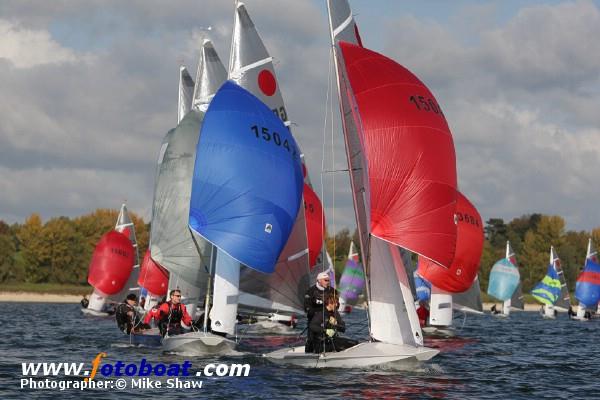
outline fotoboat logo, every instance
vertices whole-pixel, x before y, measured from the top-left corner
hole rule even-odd
[[[244,377],[249,375],[250,369],[250,364],[210,364],[194,369],[192,363],[187,360],[182,363],[176,363],[166,364],[158,362],[150,362],[144,358],[140,362],[126,363],[120,360],[113,363],[107,362],[107,352],[100,352],[90,361],[91,369],[85,369],[86,363],[59,362],[55,363],[22,363],[22,370],[21,389],[63,390],[72,389],[80,390],[95,389],[113,389],[122,390],[127,388],[136,389],[179,388],[202,388],[202,381],[196,378],[205,376],[212,377]]]

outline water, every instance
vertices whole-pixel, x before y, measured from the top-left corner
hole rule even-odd
[[[599,321],[585,323],[567,320],[563,313],[556,321],[544,320],[536,313],[514,312],[508,320],[488,316],[469,316],[462,330],[456,338],[426,340],[427,346],[439,348],[441,353],[429,362],[399,370],[354,370],[328,369],[322,370],[275,366],[260,357],[260,353],[294,343],[294,337],[246,338],[239,347],[244,355],[236,357],[203,358],[164,354],[154,348],[129,346],[126,336],[119,333],[113,319],[97,319],[81,316],[78,304],[1,303],[0,325],[4,332],[0,345],[0,399],[42,398],[82,398],[115,399],[133,395],[137,398],[156,398],[162,395],[171,395],[177,398],[254,399],[305,398],[309,399],[350,398],[462,399],[466,398],[509,399],[529,398],[578,399],[600,397],[600,370]],[[251,364],[249,377],[202,377],[202,389],[142,389],[80,391],[36,390],[20,389],[21,362],[84,362],[89,370],[93,358],[102,350],[109,355],[102,362],[140,363],[143,357],[151,363],[183,363],[186,359],[192,362],[194,371],[211,362]],[[345,317],[349,329],[356,337],[366,318],[364,311],[356,311]],[[460,329],[461,318],[454,321]]]

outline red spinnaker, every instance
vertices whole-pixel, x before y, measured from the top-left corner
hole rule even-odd
[[[117,294],[123,289],[133,269],[135,261],[135,252],[129,237],[117,231],[113,230],[104,235],[97,244],[93,254],[89,270],[88,279],[88,283],[103,293],[109,295]]]
[[[449,266],[454,258],[456,239],[456,225],[454,221],[457,182],[455,152],[451,133],[441,109],[431,92],[415,75],[394,61],[376,52],[348,43],[340,42],[348,79],[359,111],[355,118],[360,133],[369,175],[371,234],[434,260],[442,265]]]
[[[467,198],[459,192],[457,199],[457,237],[455,258],[449,269],[444,268],[425,258],[420,256],[418,270],[419,275],[435,286],[450,293],[459,293],[468,290],[471,286],[478,272],[483,248],[484,237],[482,220],[477,210]]]
[[[138,284],[142,287],[146,289],[152,294],[159,296],[163,296],[167,294],[168,288],[169,273],[151,258],[150,250],[147,250],[144,256],[140,269],[138,280]]]
[[[309,252],[309,261],[311,269],[315,266],[323,246],[323,239],[325,223],[325,219],[321,202],[317,195],[310,186],[305,183],[303,191],[307,237]]]

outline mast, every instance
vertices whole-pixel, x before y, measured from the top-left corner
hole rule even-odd
[[[347,135],[343,134],[349,172],[353,203],[354,207],[360,245],[362,262],[365,275],[365,287],[368,304],[371,300],[370,287],[369,268],[370,264],[369,255],[369,238],[363,237],[363,229],[366,227],[361,226],[361,221],[358,202],[356,194],[356,186],[353,173],[352,158],[350,152],[350,147]],[[335,42],[335,37],[330,4],[327,0],[327,5],[329,20],[330,35],[332,48],[332,54],[334,62],[336,77],[336,82],[340,112],[344,131],[346,131],[346,125],[343,106],[343,99],[341,93],[339,67],[337,55],[337,48]],[[370,311],[370,307],[367,307],[367,312],[369,331],[371,335]],[[363,187],[361,188],[363,205],[364,210],[366,204],[365,197],[366,193]]]

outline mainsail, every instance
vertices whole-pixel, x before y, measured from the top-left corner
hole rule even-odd
[[[180,66],[179,86],[178,107],[178,118],[177,123],[179,123],[191,109],[194,89],[194,82],[186,68],[184,66]]]
[[[202,110],[216,90],[226,80],[226,72],[210,40],[205,39],[202,44],[193,100],[194,107],[181,121],[176,128],[168,132],[163,141],[159,154],[152,215],[150,257],[170,272],[169,289],[179,288],[182,292],[182,300],[187,307],[189,312],[193,315],[202,294],[205,290],[209,269],[211,250],[210,244],[198,238],[196,246],[188,227],[189,205],[196,147],[204,115]]]

